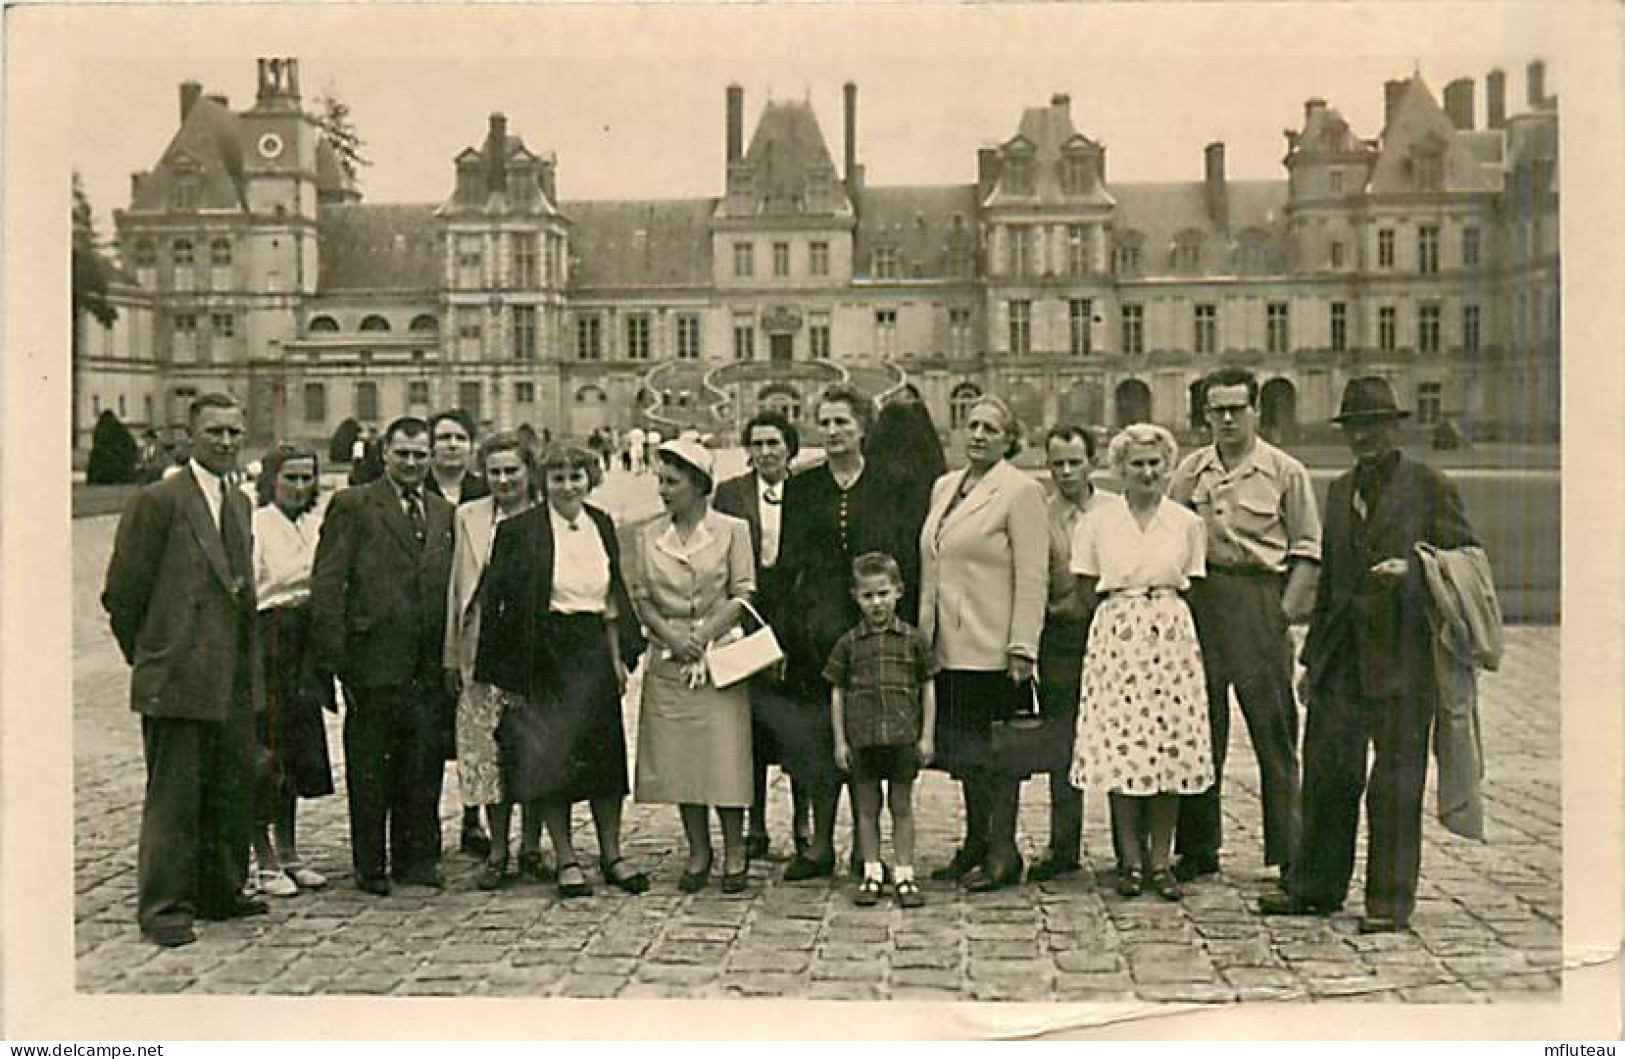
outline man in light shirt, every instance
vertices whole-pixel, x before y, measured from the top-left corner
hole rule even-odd
[[[1259,765],[1266,865],[1280,866],[1284,877],[1295,853],[1300,809],[1297,706],[1292,689],[1293,649],[1288,626],[1306,621],[1313,606],[1321,551],[1321,525],[1310,478],[1302,463],[1257,436],[1259,383],[1251,371],[1228,367],[1209,374],[1202,382],[1203,406],[1214,442],[1187,455],[1172,477],[1168,496],[1202,516],[1207,532],[1207,576],[1193,588],[1189,600],[1203,652],[1216,779],[1209,791],[1181,798],[1175,874],[1183,882],[1218,871],[1221,840],[1221,792],[1230,718],[1229,693],[1235,690]]]

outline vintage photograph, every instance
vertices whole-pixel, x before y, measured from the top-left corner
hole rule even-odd
[[[1562,1001],[1565,915],[1561,645],[1564,107],[1581,87],[1556,31],[1510,5],[1428,35],[1425,4],[1363,21],[1308,5],[1173,11],[1057,7],[533,8],[479,12],[435,38],[412,12],[294,9],[171,28],[175,47],[103,40],[68,81],[71,169],[71,435],[73,988],[80,994],[1017,1002],[1247,1009],[1262,1004],[1498,1005]]]

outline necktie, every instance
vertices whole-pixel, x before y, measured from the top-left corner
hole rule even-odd
[[[421,547],[425,540],[426,534],[425,521],[420,492],[415,489],[405,491],[404,498],[406,503],[408,519],[411,524],[416,543]]]

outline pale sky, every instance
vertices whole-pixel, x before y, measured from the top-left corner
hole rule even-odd
[[[193,78],[240,110],[252,103],[258,55],[296,56],[307,102],[330,86],[349,103],[374,165],[363,173],[363,195],[372,202],[441,201],[451,189],[454,155],[483,138],[489,112],[500,109],[534,152],[557,152],[562,198],[581,199],[710,196],[721,190],[725,85],[736,80],[745,89],[747,141],[766,99],[811,99],[836,166],[842,155],[842,83],[859,85],[858,152],[872,186],[974,182],[976,149],[1013,136],[1022,111],[1065,91],[1079,131],[1106,144],[1108,181],[1195,180],[1201,176],[1203,145],[1223,139],[1232,179],[1284,179],[1282,129],[1301,127],[1304,99],[1318,95],[1342,111],[1362,137],[1380,132],[1383,82],[1419,70],[1437,98],[1456,76],[1475,78],[1478,124],[1485,120],[1484,74],[1497,65],[1506,71],[1508,113],[1525,109],[1525,64],[1545,58],[1547,92],[1563,91],[1561,8],[1513,4],[1277,5],[892,6],[753,6],[374,9],[265,7],[210,10],[178,23],[173,9],[144,18],[140,9],[97,17],[82,47],[72,105],[76,155],[106,235],[111,209],[127,205],[130,173],[153,166],[177,128],[179,82]]]

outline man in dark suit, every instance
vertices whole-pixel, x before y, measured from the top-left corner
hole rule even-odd
[[[1436,694],[1425,586],[1414,548],[1421,542],[1452,550],[1475,543],[1459,494],[1443,473],[1403,455],[1396,447],[1397,424],[1407,413],[1399,410],[1390,383],[1378,376],[1350,380],[1337,418],[1358,463],[1329,487],[1322,567],[1310,627],[1302,654],[1306,671],[1301,685],[1307,701],[1301,846],[1281,893],[1263,897],[1259,908],[1267,914],[1329,915],[1342,907],[1352,875],[1362,792],[1365,797],[1369,834],[1362,933],[1403,931],[1414,909],[1420,867],[1423,796]],[[1374,747],[1374,760],[1367,771],[1367,747]]]
[[[240,895],[247,871],[252,809],[255,596],[251,552],[251,517],[247,497],[224,482],[236,463],[245,428],[243,413],[231,396],[210,393],[196,399],[190,409],[191,456],[180,471],[139,491],[122,515],[102,599],[123,656],[131,666],[131,707],[140,714],[147,775],[138,856],[138,918],[143,935],[165,947],[194,942],[193,919],[220,920],[266,912],[264,903]]]
[[[756,605],[770,625],[782,628],[788,602],[774,573],[781,539],[783,489],[799,447],[799,433],[786,417],[777,411],[765,410],[754,416],[743,428],[741,441],[750,456],[751,471],[718,484],[712,501],[716,510],[744,519],[749,526],[756,563],[757,587]],[[766,822],[767,765],[784,761],[769,718],[775,709],[793,708],[785,703],[777,674],[764,674],[752,681],[754,802],[748,819],[747,856],[765,858],[771,845]],[[793,833],[797,852],[805,848],[811,828],[810,806],[801,783],[791,779]]]
[[[431,468],[425,479],[425,489],[446,499],[453,507],[490,495],[490,490],[483,477],[468,467],[474,455],[477,430],[472,418],[465,410],[453,408],[434,413],[428,420],[431,442]],[[483,824],[477,807],[465,806],[462,813],[460,848],[467,855],[483,860],[490,851],[491,842]],[[455,757],[455,746],[448,748]]]
[[[441,666],[448,581],[452,554],[452,505],[423,488],[430,456],[430,434],[425,421],[405,416],[389,425],[383,439],[385,475],[374,483],[341,491],[331,502],[322,527],[312,582],[313,636],[319,666],[342,679],[346,703],[344,739],[354,869],[358,888],[381,896],[390,890],[389,877],[405,884],[441,887],[439,805],[449,714]]]

